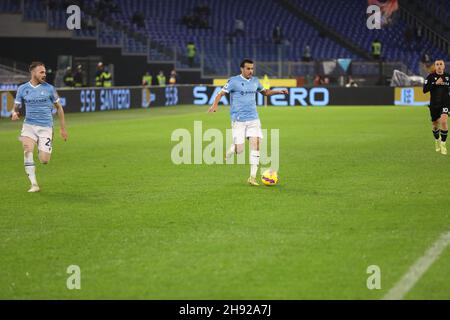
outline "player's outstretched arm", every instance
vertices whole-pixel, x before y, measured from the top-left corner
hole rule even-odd
[[[288,94],[288,90],[282,89],[284,90],[274,90],[266,89],[262,91],[261,90],[261,94],[265,95],[266,96],[270,96],[278,94],[283,94],[287,95]]]
[[[213,103],[211,107],[209,108],[207,112],[209,113],[212,112],[216,112],[218,108],[218,104],[221,99],[226,93],[224,91],[220,91],[215,98]]]
[[[61,136],[64,140],[65,141],[67,140],[68,136],[66,129],[65,118],[64,111],[62,105],[58,102],[57,101],[54,105],[57,110],[57,112],[60,124],[60,132]]]
[[[20,118],[19,110],[21,105],[16,103],[15,103],[12,111],[11,118],[14,121],[21,119]]]

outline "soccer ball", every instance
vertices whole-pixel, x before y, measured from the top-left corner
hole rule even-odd
[[[276,171],[271,169],[268,169],[264,171],[261,178],[263,184],[268,186],[272,185],[276,185],[278,181],[278,175]]]

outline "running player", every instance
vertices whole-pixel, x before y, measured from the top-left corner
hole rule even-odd
[[[36,144],[38,149],[38,158],[42,164],[47,164],[50,159],[52,150],[53,128],[52,108],[56,107],[60,123],[60,133],[62,138],[66,141],[68,136],[65,126],[65,121],[63,108],[60,103],[56,90],[53,86],[45,82],[46,78],[46,70],[45,65],[41,62],[32,62],[29,68],[31,75],[30,81],[20,86],[17,91],[14,108],[12,115],[12,120],[15,121],[19,119],[19,111],[23,102],[26,108],[26,112],[20,138],[23,146],[25,171],[31,183],[31,187],[27,192],[36,192],[40,191],[35,172],[34,155],[34,149]]]
[[[240,64],[241,74],[230,78],[227,83],[217,95],[212,105],[207,112],[216,112],[218,108],[218,103],[225,94],[230,94],[230,109],[233,143],[227,152],[226,157],[230,157],[233,153],[243,153],[245,145],[245,138],[249,139],[250,147],[250,154],[249,161],[251,166],[248,181],[249,184],[256,186],[258,185],[256,178],[259,163],[260,151],[260,141],[263,137],[261,128],[261,124],[258,116],[256,104],[256,93],[259,92],[265,96],[269,96],[277,94],[288,94],[288,90],[276,90],[264,89],[257,77],[253,77],[254,69],[254,61],[245,58]]]
[[[435,151],[447,156],[446,142],[448,133],[448,116],[450,105],[449,86],[450,88],[450,74],[444,72],[445,68],[444,60],[439,59],[434,62],[435,71],[428,76],[424,83],[423,92],[430,92],[431,95],[429,107],[432,124],[432,129],[435,140]]]

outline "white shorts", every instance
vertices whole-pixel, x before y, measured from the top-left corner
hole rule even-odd
[[[28,124],[24,123],[22,129],[21,133],[21,137],[26,137],[30,138],[37,143],[39,150],[47,153],[51,153],[52,151],[53,128],[33,125]]]
[[[263,138],[262,130],[261,127],[261,123],[259,119],[248,121],[232,121],[232,135],[234,144],[245,144],[245,138],[253,137],[257,137],[261,139]]]

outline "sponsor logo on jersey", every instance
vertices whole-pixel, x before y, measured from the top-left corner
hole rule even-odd
[[[34,104],[45,103],[49,101],[45,98],[39,98],[37,99],[24,99],[25,103],[28,104]]]
[[[240,91],[241,96],[242,95],[251,94],[256,94],[256,91],[252,91],[251,90],[247,91]]]

